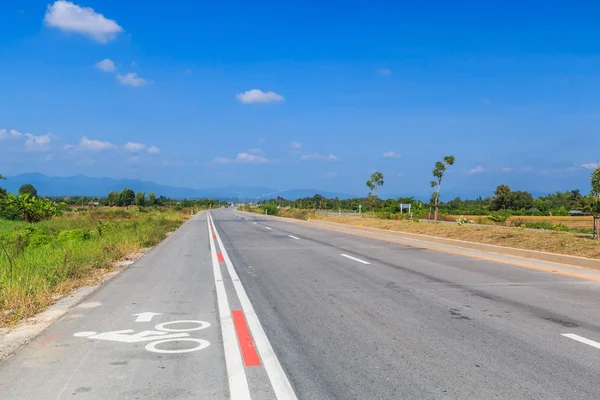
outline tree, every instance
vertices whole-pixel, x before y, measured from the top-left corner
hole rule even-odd
[[[583,206],[583,197],[579,189],[574,189],[576,190],[571,190],[571,201],[570,208],[573,210],[581,210]]]
[[[145,203],[145,192],[138,192],[136,195],[135,201],[136,205],[141,206],[143,206]]]
[[[19,194],[24,194],[28,193],[32,195],[33,197],[37,197],[38,195],[37,190],[33,185],[29,184],[25,184],[21,186],[18,191]]]
[[[154,192],[151,192],[148,197],[149,204],[153,206],[156,202],[156,196]]]
[[[9,214],[18,214],[26,222],[38,222],[42,220],[51,218],[53,216],[62,214],[64,203],[60,204],[56,204],[50,200],[41,198],[34,197],[31,193],[22,193],[17,196],[13,194],[9,194],[7,198],[3,201],[3,205],[7,208]]]
[[[0,199],[8,197],[7,196],[7,191],[3,188],[0,187]],[[1,173],[0,175],[0,180],[5,180],[6,178],[5,179]]]
[[[594,211],[594,224],[593,235],[594,239],[600,240],[600,162],[599,164],[591,176],[591,195],[595,198]]]
[[[502,184],[497,187],[495,191],[492,206],[492,210],[505,210],[510,207],[511,202],[512,198],[512,192],[510,187],[506,185]]]
[[[534,203],[533,197],[530,192],[524,191],[516,191],[512,193],[510,201],[510,208],[514,210],[519,210],[532,208]]]
[[[120,201],[120,196],[119,192],[115,191],[111,191],[108,195],[108,205],[111,206],[115,206],[119,205]]]
[[[435,167],[432,173],[434,177],[438,181],[432,180],[430,183],[431,187],[435,189],[433,196],[434,203],[435,209],[435,220],[437,223],[439,216],[439,195],[441,187],[442,180],[448,166],[453,165],[455,161],[455,156],[446,156],[443,160],[436,162]]]
[[[134,191],[130,189],[124,188],[119,197],[119,204],[122,206],[129,206],[133,204],[135,202],[136,198]]]
[[[374,172],[366,183],[366,184],[374,195],[377,196],[377,189],[382,186],[383,186],[384,182],[384,177],[382,173],[380,172]]]
[[[366,181],[366,185],[370,188],[370,192],[368,196],[371,204],[371,208],[373,209],[378,198],[377,193],[377,189],[382,186],[383,186],[384,182],[384,175],[380,172],[374,172],[371,176],[369,180]]]

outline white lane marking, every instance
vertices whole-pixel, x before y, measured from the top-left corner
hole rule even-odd
[[[253,224],[258,224],[255,222],[253,222]]]
[[[148,330],[136,333],[131,329],[124,330],[114,331],[101,333],[89,332],[80,332],[73,335],[77,337],[85,337],[89,339],[112,341],[126,343],[136,343],[138,342],[180,338],[189,337],[189,333],[178,333],[168,334],[168,332],[162,331],[156,331]]]
[[[560,334],[563,336],[580,342],[596,348],[600,349],[600,343],[586,338],[575,334],[567,333],[569,334]]]
[[[258,351],[276,396],[277,400],[297,400],[296,395],[269,341],[256,313],[236,272],[221,239],[217,230],[215,228],[215,234],[229,273],[232,279],[235,290],[239,299],[249,327]],[[212,221],[212,216],[209,215]]]
[[[179,320],[177,321],[173,321],[161,323],[155,326],[156,330],[168,332],[186,332],[195,331],[199,330],[204,329],[210,326],[209,322],[194,320]],[[179,323],[188,324],[200,324],[195,327],[179,329],[171,328],[166,328],[166,325],[179,324]]]
[[[135,322],[147,322],[151,321],[154,316],[157,315],[163,315],[160,313],[149,312],[146,312],[142,313],[134,314],[131,316],[137,316]]]
[[[155,341],[147,344],[145,347],[146,350],[152,352],[165,354],[186,353],[201,350],[209,346],[210,344],[208,341],[200,339],[192,338],[181,338],[179,339],[168,339]],[[160,349],[155,346],[165,343],[174,342],[183,342],[185,341],[189,341],[198,343],[198,346],[190,348],[184,349],[178,349],[172,350]]]
[[[230,399],[251,399],[247,380],[237,339],[232,317],[222,276],[211,231],[211,223],[212,219],[209,211],[207,222],[214,278],[216,288],[218,304],[219,316],[221,326],[227,373],[229,382],[230,394]],[[212,222],[213,227],[215,222]],[[216,234],[216,227],[214,231]]]
[[[293,239],[300,240],[299,238],[292,235],[289,235],[287,236]]]
[[[265,227],[266,229],[270,230],[273,229],[269,227]]]
[[[342,256],[364,264],[369,265],[370,263],[366,261],[344,254],[339,254]]]

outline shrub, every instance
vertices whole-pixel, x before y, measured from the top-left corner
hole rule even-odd
[[[536,221],[532,222],[527,222],[525,225],[526,228],[535,229],[540,229],[551,230],[555,227],[554,226],[551,222],[547,221]]]
[[[498,213],[499,214],[494,214],[489,216],[488,218],[495,223],[503,225],[505,224],[509,217],[509,215],[508,214],[504,214]]]
[[[554,225],[552,229],[555,231],[570,232],[571,230],[569,227],[561,223],[560,224]]]
[[[510,225],[514,227],[525,227],[527,223],[525,219],[521,218],[515,218],[510,220]]]
[[[71,230],[66,230],[59,233],[57,238],[58,242],[63,243],[73,241],[85,241],[91,239],[92,236],[90,231],[85,231],[77,229]]]

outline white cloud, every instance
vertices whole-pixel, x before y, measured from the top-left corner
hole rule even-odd
[[[397,175],[397,177],[401,177],[405,176],[405,173],[403,172],[399,172]]]
[[[111,40],[115,39],[117,35],[123,31],[123,28],[114,21],[106,18],[89,7],[80,7],[68,1],[59,0],[48,6],[44,19],[44,23],[49,27],[54,27],[64,31],[78,33],[89,37],[100,43],[107,43]]]
[[[476,174],[484,172],[484,168],[481,166],[475,166],[477,167],[468,170],[467,173],[470,175]]]
[[[264,154],[263,150],[259,148],[252,148],[248,150],[248,153],[254,154],[258,154],[260,155]]]
[[[513,171],[513,169],[509,167],[503,167],[502,170],[504,172],[509,172]]]
[[[598,168],[600,165],[600,163],[596,162],[597,163],[589,163],[583,164],[579,167],[586,169],[594,170]]]
[[[106,72],[111,72],[115,71],[116,67],[114,62],[107,58],[95,64],[96,68]]]
[[[51,134],[41,135],[37,136],[27,133],[25,135],[26,138],[25,143],[25,148],[30,151],[34,151],[45,150],[47,149],[48,145],[55,137]]]
[[[305,154],[300,157],[300,160],[306,161],[307,160],[315,160],[334,161],[338,161],[339,159],[338,157],[332,154],[325,156],[319,153],[314,153],[310,154]]]
[[[55,140],[55,136],[51,134],[39,135],[40,136],[33,135],[29,133],[22,133],[14,129],[9,130],[5,129],[0,129],[0,140],[17,139],[25,139],[24,146],[27,151],[38,151],[47,150],[49,143]]]
[[[132,152],[139,152],[146,149],[146,145],[141,143],[131,142],[127,142],[123,147],[124,150]]]
[[[213,163],[218,164],[244,163],[249,164],[265,164],[271,162],[267,158],[259,154],[253,154],[249,152],[239,152],[234,159],[223,157],[217,157],[213,159]]]
[[[382,69],[377,70],[377,73],[382,76],[386,77],[391,75],[392,73],[392,71],[386,68],[382,68]]]
[[[136,73],[129,73],[125,75],[117,75],[117,78],[119,82],[123,85],[125,85],[135,87],[139,87],[147,85],[151,82],[138,76]]]
[[[90,139],[85,136],[81,138],[79,145],[68,145],[64,148],[73,148],[81,150],[101,151],[115,148],[115,145],[109,142]]]
[[[338,174],[337,172],[332,171],[330,172],[324,173],[322,176],[323,178],[330,179],[336,178]]]
[[[302,143],[300,142],[292,141],[291,143],[291,147],[295,149],[300,149],[302,147]]]
[[[284,100],[284,97],[274,92],[263,92],[257,89],[253,89],[242,93],[238,93],[236,96],[241,103],[247,104],[260,103],[279,102]]]
[[[9,132],[7,129],[0,129],[0,140],[9,139],[13,139],[20,138],[23,134],[18,131],[12,128]]]
[[[156,154],[160,153],[160,149],[158,147],[154,146],[149,146],[145,144],[141,143],[132,142],[128,142],[123,146],[123,150],[130,152],[137,153],[144,151],[146,151],[151,154]]]
[[[383,155],[384,158],[398,158],[401,156],[393,151],[387,151],[389,152],[384,152]]]

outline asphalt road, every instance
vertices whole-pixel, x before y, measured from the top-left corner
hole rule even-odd
[[[227,209],[210,212],[199,214],[135,264],[85,300],[12,357],[0,363],[0,399],[166,399],[445,399],[598,399],[600,395],[600,283],[488,261],[344,234]]]

